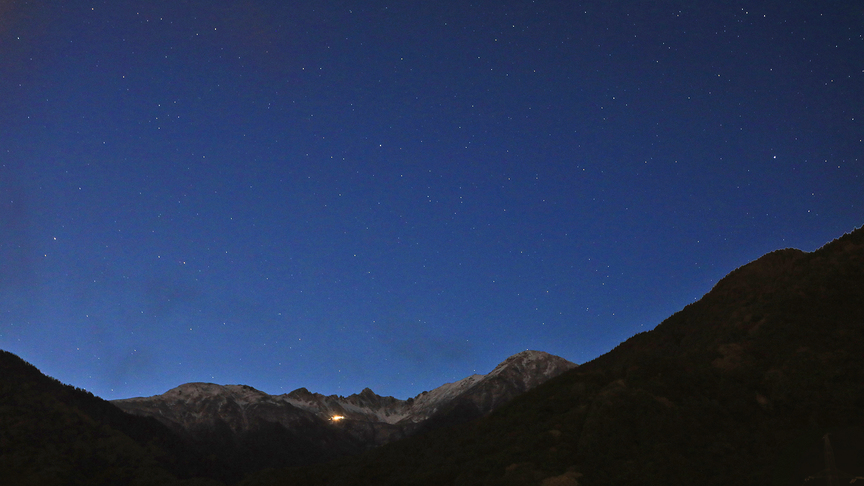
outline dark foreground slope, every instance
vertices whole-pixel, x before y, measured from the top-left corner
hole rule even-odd
[[[177,436],[155,420],[128,415],[109,403],[85,391],[61,383],[42,374],[38,369],[11,353],[0,351],[0,484],[19,485],[190,485],[220,484],[204,480],[179,481],[178,477],[184,478],[207,475],[215,470],[205,460],[188,449]]]
[[[809,254],[795,250],[778,250],[730,273],[705,296],[664,321],[652,331],[636,335],[607,354],[522,395],[481,421],[383,447],[356,460],[315,468],[269,471],[248,479],[245,485],[298,484],[540,484],[547,486],[652,484],[675,485],[798,485],[825,469],[823,437],[828,432],[839,476],[847,485],[853,476],[864,476],[864,230],[859,229]],[[816,478],[806,484],[827,484],[824,478]]]

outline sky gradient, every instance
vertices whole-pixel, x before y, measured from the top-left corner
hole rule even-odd
[[[864,8],[855,2],[672,2],[601,1],[441,2],[108,1],[2,2],[0,21],[0,348],[16,353],[51,376],[107,399],[158,394],[187,381],[246,384],[276,395],[302,387],[319,393],[348,395],[366,388],[403,399],[476,372],[485,374],[506,357],[526,349],[540,349],[582,364],[701,297],[728,272],[774,249],[792,247],[810,251],[864,223]]]

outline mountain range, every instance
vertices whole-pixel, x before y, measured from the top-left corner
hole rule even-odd
[[[449,425],[462,423],[481,417],[515,397],[577,366],[564,359],[544,352],[528,350],[509,357],[486,375],[476,374],[420,394],[407,400],[379,396],[368,388],[349,396],[326,396],[301,388],[288,394],[269,395],[250,386],[186,383],[157,396],[107,401],[43,375],[36,368],[8,352],[0,352],[0,477],[16,478],[14,484],[174,484],[235,483],[251,472],[279,466],[302,466],[358,454],[367,449]]]
[[[864,228],[859,228],[809,253],[791,249],[774,251],[727,274],[705,296],[664,320],[655,329],[635,335],[607,353],[538,384],[522,377],[545,375],[532,352],[516,355],[486,375],[468,377],[404,401],[377,395],[368,389],[350,397],[325,396],[302,389],[277,397],[240,385],[186,384],[158,396],[111,403],[48,377],[13,354],[0,351],[0,478],[9,484],[154,484],[267,486],[281,484],[328,485],[524,485],[557,486],[640,484],[760,485],[847,484],[864,479]]]
[[[407,437],[417,432],[434,428],[435,424],[463,422],[486,414],[512,398],[576,366],[565,359],[540,351],[528,350],[509,357],[487,375],[476,374],[420,394],[407,400],[379,396],[369,388],[346,397],[335,395],[325,396],[302,388],[283,395],[270,395],[246,385],[220,385],[208,383],[187,383],[156,396],[114,400],[113,404],[130,414],[153,417],[181,435],[206,448],[223,443],[227,449],[245,448],[245,442],[261,442],[260,434],[266,430],[270,436],[284,435],[290,443],[305,442],[303,456],[278,454],[278,445],[255,457],[275,456],[271,464],[303,464],[352,453]],[[288,447],[289,452],[294,453],[297,447]]]

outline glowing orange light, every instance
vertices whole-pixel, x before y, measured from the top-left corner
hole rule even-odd
[[[335,415],[331,417],[331,420],[335,422],[339,421],[345,418],[344,416],[336,415]]]

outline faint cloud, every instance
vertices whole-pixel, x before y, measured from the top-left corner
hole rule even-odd
[[[152,317],[168,317],[179,310],[200,302],[202,295],[201,291],[191,282],[187,278],[162,274],[150,278],[145,285],[144,292],[145,312]]]
[[[30,233],[31,219],[27,209],[28,205],[26,195],[11,170],[5,167],[0,167],[0,290],[28,288],[33,283],[34,251],[34,245]]]
[[[421,368],[427,368],[441,362],[456,363],[464,362],[469,355],[470,347],[466,341],[425,335],[421,334],[412,339],[392,343],[396,354]]]
[[[432,370],[440,368],[442,364],[457,364],[465,362],[470,356],[471,347],[468,341],[448,336],[441,336],[423,320],[398,318],[390,318],[375,324],[374,329],[377,339],[390,349],[393,354],[403,359],[416,368],[422,370]]]
[[[27,3],[22,1],[4,0],[6,1],[0,1],[0,34],[5,34],[15,22],[19,21],[23,12],[23,5]]]
[[[134,389],[134,386],[129,386],[141,381],[146,381],[152,379],[154,361],[152,356],[146,349],[138,348],[128,348],[122,356],[116,356],[110,360],[111,366],[107,368],[104,378],[106,382],[101,385],[119,392],[126,389]]]

